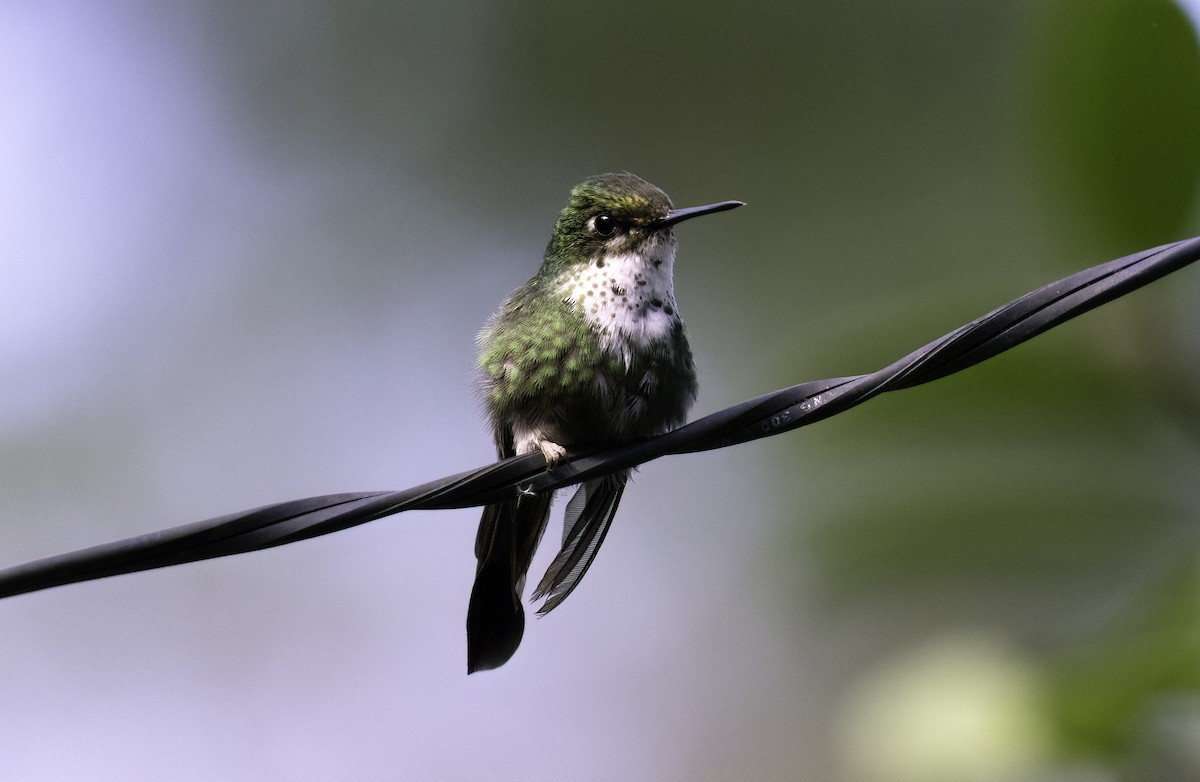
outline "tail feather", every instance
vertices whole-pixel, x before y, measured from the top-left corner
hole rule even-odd
[[[547,522],[552,496],[548,495],[524,495],[513,501],[487,506],[484,511],[476,541],[477,571],[467,614],[468,673],[497,668],[511,658],[520,644],[524,629],[524,614],[521,599],[526,573]]]
[[[562,548],[533,592],[532,599],[546,599],[538,611],[538,615],[545,615],[564,601],[580,582],[594,559],[606,535],[623,493],[628,475],[619,473],[588,481],[581,486],[568,504],[564,520],[564,531]]]

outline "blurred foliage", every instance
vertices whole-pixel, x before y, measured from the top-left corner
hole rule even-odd
[[[1162,574],[1157,583],[1148,586],[1120,617],[1095,638],[1077,647],[1047,666],[1055,702],[1053,709],[1062,731],[1063,745],[1066,751],[1119,758],[1128,755],[1143,740],[1132,721],[1146,718],[1160,701],[1183,698],[1191,701],[1192,708],[1200,711],[1200,564],[1193,560]]]
[[[1197,44],[1195,31],[1180,8],[1168,0],[1073,0],[1043,5],[1034,15],[1030,102],[1036,151],[1060,197],[1082,208],[1090,228],[1106,238],[1136,246],[1154,246],[1177,236],[1193,212],[1200,165],[1200,101],[1196,98]]]
[[[884,398],[813,430],[794,447],[801,453],[821,452],[814,470],[825,489],[818,520],[801,524],[789,550],[805,552],[815,571],[798,576],[816,587],[826,617],[863,643],[850,666],[869,672],[926,636],[980,625],[1019,642],[1037,663],[1056,768],[1097,767],[1138,779],[1193,779],[1200,768],[1178,758],[1180,746],[1200,739],[1193,729],[1162,739],[1182,723],[1162,709],[1164,701],[1200,712],[1200,566],[1192,466],[1200,462],[1193,405],[1163,404],[1168,398],[1195,400],[1200,393],[1197,373],[1170,370],[1189,349],[1176,331],[1180,317],[1163,308],[1162,293],[1135,297],[1087,317],[1110,321],[1087,329],[1072,324],[961,375]],[[1047,239],[1061,247],[1100,249],[1100,256],[1043,258],[1046,266],[1027,288],[1075,268],[1193,234],[1200,166],[1200,59],[1195,31],[1175,4],[1140,0],[1071,1],[1028,5],[1021,33],[1026,52],[1013,100],[1022,165],[1041,191]],[[922,298],[911,315],[888,313],[893,334],[922,334],[893,355],[935,336],[928,323],[962,321],[983,311],[964,308],[961,289]],[[880,365],[879,320],[864,318],[860,326],[825,342],[814,362],[846,369]]]

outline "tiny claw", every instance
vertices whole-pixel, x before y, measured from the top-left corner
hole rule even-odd
[[[566,449],[562,446],[547,440],[542,440],[537,444],[546,461],[546,469],[550,470],[556,467],[566,455]]]

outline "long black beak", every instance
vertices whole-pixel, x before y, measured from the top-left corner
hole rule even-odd
[[[664,228],[697,216],[724,211],[744,205],[742,201],[730,200],[701,206],[670,210],[665,217],[661,218],[653,223],[653,228]]]

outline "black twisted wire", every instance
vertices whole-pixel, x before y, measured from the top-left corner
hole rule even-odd
[[[662,456],[721,448],[789,431],[840,413],[879,394],[923,384],[977,364],[1074,317],[1200,259],[1200,238],[1192,238],[1126,256],[1091,268],[1035,290],[926,345],[882,369],[869,374],[801,383],[722,410],[660,436],[612,448],[572,450],[560,466],[548,472],[539,453],[520,456],[401,491],[352,493],[321,496],[275,504],[55,556],[0,570],[0,598],[77,582],[264,549],[334,532],[408,510],[468,507],[491,503],[523,490],[548,490],[649,461]]]

